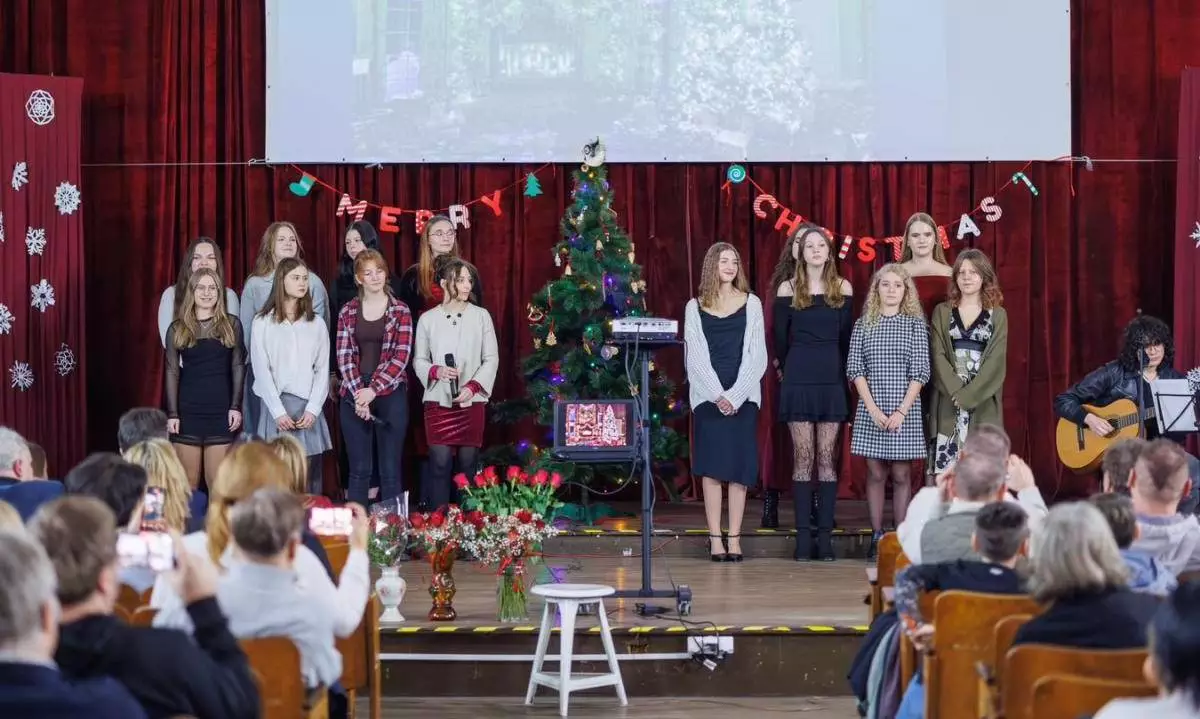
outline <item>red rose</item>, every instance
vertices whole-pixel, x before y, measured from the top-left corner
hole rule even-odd
[[[532,479],[532,484],[535,486],[542,486],[547,483],[549,475],[547,471],[543,469],[539,469],[534,475]]]
[[[467,489],[469,485],[468,479],[464,473],[460,473],[454,476],[454,481],[455,485],[460,489]]]
[[[429,524],[434,528],[441,528],[445,522],[445,516],[440,512],[436,512],[429,516]]]
[[[425,519],[423,515],[419,514],[413,514],[410,518],[410,523],[413,528],[418,530],[423,528],[425,524]]]
[[[520,467],[516,466],[510,466],[507,471],[507,477],[510,482],[514,482],[518,481],[521,475],[521,471]]]
[[[545,529],[546,523],[540,519],[535,522],[535,526],[538,531]]]
[[[522,471],[520,475],[520,482],[523,484],[531,484],[530,476],[526,471]]]
[[[517,519],[522,523],[528,523],[533,520],[533,516],[531,512],[527,509],[520,509],[516,514]]]
[[[485,487],[487,483],[485,477],[481,474],[477,474],[474,479],[475,486],[479,488]]]
[[[497,469],[493,466],[489,466],[484,469],[484,476],[490,480],[497,478]]]
[[[403,521],[400,516],[395,514],[387,515],[385,522],[389,526],[398,526],[402,525]]]
[[[555,471],[551,476],[551,480],[550,484],[553,489],[558,489],[562,484],[563,480],[561,474]]]

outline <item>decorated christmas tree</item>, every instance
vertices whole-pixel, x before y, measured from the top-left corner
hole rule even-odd
[[[605,490],[613,482],[626,482],[631,473],[628,465],[589,465],[555,461],[549,453],[554,407],[556,399],[620,399],[636,397],[641,366],[622,347],[609,342],[612,318],[647,315],[646,284],[636,260],[635,247],[620,225],[611,206],[613,197],[604,162],[604,147],[598,140],[584,148],[585,164],[573,172],[573,196],[560,224],[562,239],[553,246],[552,260],[562,273],[535,293],[527,308],[533,339],[533,352],[521,361],[527,392],[526,397],[496,405],[492,419],[514,424],[530,417],[539,425],[538,436],[489,453],[493,460],[558,471],[567,479]],[[685,439],[663,422],[681,414],[684,405],[674,398],[674,385],[652,366],[650,394],[651,449],[653,463],[673,463],[686,449]]]

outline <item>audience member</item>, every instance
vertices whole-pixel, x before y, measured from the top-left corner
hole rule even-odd
[[[1133,545],[1134,549],[1154,556],[1172,575],[1200,570],[1200,524],[1194,515],[1186,515],[1178,513],[1179,501],[1191,491],[1188,475],[1187,454],[1174,442],[1167,439],[1157,439],[1148,443],[1139,456],[1130,477],[1131,495],[1139,527],[1139,536]]]
[[[1176,577],[1165,569],[1152,555],[1130,548],[1140,532],[1132,502],[1128,496],[1114,493],[1093,495],[1089,500],[1103,515],[1111,528],[1118,547],[1130,573],[1129,586],[1134,591],[1166,597],[1177,585]]]
[[[192,638],[179,631],[129,626],[112,614],[119,595],[115,521],[112,511],[96,498],[78,496],[59,499],[42,506],[30,522],[29,531],[47,551],[58,580],[57,596],[62,606],[60,641],[54,659],[64,674],[74,680],[105,676],[119,680],[140,702],[149,717],[190,716],[215,719],[259,716],[259,694],[248,661],[230,630],[215,597],[217,579],[210,563],[192,560],[185,551],[177,551],[177,569],[172,575],[187,603],[186,610],[194,627]]]
[[[955,466],[938,477],[936,486],[922,489],[909,506],[906,518],[896,530],[903,550],[913,564],[933,564],[960,559],[979,559],[970,542],[975,516],[984,505],[993,501],[1005,500],[1020,504],[1029,516],[1029,524],[1034,527],[1045,514],[1046,507],[1029,467],[1020,459],[1005,453],[1010,446],[1007,436],[1000,428],[984,424],[969,434]],[[1015,500],[1008,495],[1010,491],[1016,494]]]
[[[5,501],[0,500],[0,531],[11,530],[20,530],[25,526],[19,513],[12,505]]]
[[[222,610],[229,619],[231,630],[240,639],[264,637],[287,637],[295,643],[300,652],[302,673],[308,689],[332,686],[341,677],[342,659],[336,647],[332,614],[323,610],[318,597],[296,582],[295,560],[306,515],[300,498],[285,488],[264,488],[241,500],[230,511],[230,529],[235,550],[219,583],[218,598]],[[176,613],[163,618],[170,626],[186,626],[187,620]]]
[[[125,412],[119,419],[117,436],[119,452],[123,454],[137,443],[151,439],[169,439],[166,413],[160,409],[147,407],[136,407]]]
[[[304,447],[299,440],[289,434],[279,434],[266,442],[288,467],[292,476],[291,490],[303,499],[306,509],[314,507],[328,508],[333,506],[329,498],[319,495],[308,494],[308,478],[309,458]]]
[[[67,494],[91,497],[103,502],[114,514],[119,529],[137,531],[135,517],[140,517],[140,509],[147,482],[146,472],[142,467],[124,460],[114,453],[94,453],[68,472],[64,480]],[[147,567],[125,567],[120,570],[120,583],[127,585],[140,594],[154,586],[157,575]]]
[[[231,552],[229,514],[232,508],[262,488],[290,490],[291,475],[282,461],[263,442],[251,441],[231,449],[219,467],[212,491],[204,531],[187,535],[182,541],[190,552],[202,555],[213,563],[228,568]],[[361,621],[369,593],[369,568],[366,554],[367,534],[367,515],[361,506],[350,504],[354,514],[354,530],[349,538],[350,552],[336,585],[318,558],[306,544],[295,552],[294,566],[297,582],[332,615],[337,636],[346,637],[353,633]],[[180,601],[171,584],[160,577],[154,587],[150,605],[160,610],[154,626],[175,626],[167,623],[172,614],[181,614]]]
[[[32,453],[26,441],[17,433],[9,428],[0,426],[0,498],[12,505],[19,513],[23,521],[27,521],[41,504],[61,495],[63,491],[63,485],[57,482],[38,480],[34,474]]]
[[[1159,687],[1160,695],[1152,699],[1119,699],[1111,701],[1093,719],[1194,719],[1200,715],[1200,584],[1188,583],[1179,587],[1163,605],[1154,617],[1150,629],[1150,653],[1144,668],[1147,681]]]
[[[45,450],[42,446],[36,443],[25,440],[30,452],[31,462],[31,468],[34,479],[43,480],[48,479],[48,462]]]
[[[147,475],[147,487],[163,489],[165,503],[164,518],[168,529],[182,534],[202,529],[208,502],[207,494],[198,489],[193,492],[188,482],[186,472],[174,449],[166,439],[151,439],[136,444],[123,454],[126,460],[143,468]]]
[[[943,563],[906,566],[895,579],[895,606],[915,646],[925,650],[933,636],[934,628],[921,614],[918,601],[922,592],[955,590],[999,594],[1022,594],[1024,582],[1015,569],[1018,559],[1027,554],[1029,533],[1027,512],[1019,505],[1011,502],[999,501],[987,504],[975,514],[974,529],[970,542],[980,561],[960,560]],[[925,692],[920,672],[908,686],[896,715],[897,719],[918,719],[924,715]]]
[[[54,663],[60,608],[57,598],[54,569],[42,547],[26,532],[0,531],[0,717],[36,717],[40,719],[138,719],[146,716],[139,704],[120,683],[108,677],[74,683],[68,682]]]
[[[1128,586],[1128,572],[1112,532],[1100,511],[1086,501],[1055,505],[1031,539],[1031,576],[1029,582],[1033,597],[1041,603],[1049,603],[1049,608],[1019,628],[1013,644],[1037,643],[1081,648],[1122,649],[1142,647],[1146,642],[1146,627],[1160,602],[1155,596],[1132,592]]]
[[[1126,496],[1130,496],[1129,480],[1135,464],[1139,456],[1148,443],[1143,439],[1135,437],[1122,439],[1115,442],[1106,450],[1102,462],[1102,493],[1114,493]]]

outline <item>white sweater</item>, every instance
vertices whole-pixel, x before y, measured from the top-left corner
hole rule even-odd
[[[694,298],[686,305],[684,331],[687,377],[689,385],[689,402],[693,409],[705,402],[715,402],[723,395],[737,410],[747,400],[761,407],[761,380],[768,365],[764,320],[761,302],[755,294],[749,294],[746,303],[746,330],[743,337],[742,358],[737,378],[733,386],[727,390],[723,388],[711,363],[709,347],[703,331],[698,300]]]
[[[273,316],[268,317],[254,316],[250,350],[254,381],[254,393],[260,397],[271,417],[277,419],[286,414],[280,395],[286,393],[309,400],[306,411],[319,418],[329,391],[329,334],[325,322],[317,315],[312,321],[276,322]]]

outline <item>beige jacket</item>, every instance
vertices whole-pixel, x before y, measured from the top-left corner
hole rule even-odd
[[[460,372],[459,385],[460,390],[473,380],[481,386],[484,393],[473,396],[470,403],[487,402],[492,392],[498,368],[498,347],[492,319],[488,311],[474,304],[468,304],[460,317],[449,317],[441,305],[430,307],[423,313],[417,323],[414,354],[412,364],[419,380],[424,387],[423,401],[436,403],[447,408],[452,406],[451,383],[430,378],[432,367],[445,365],[445,356],[451,353]]]

